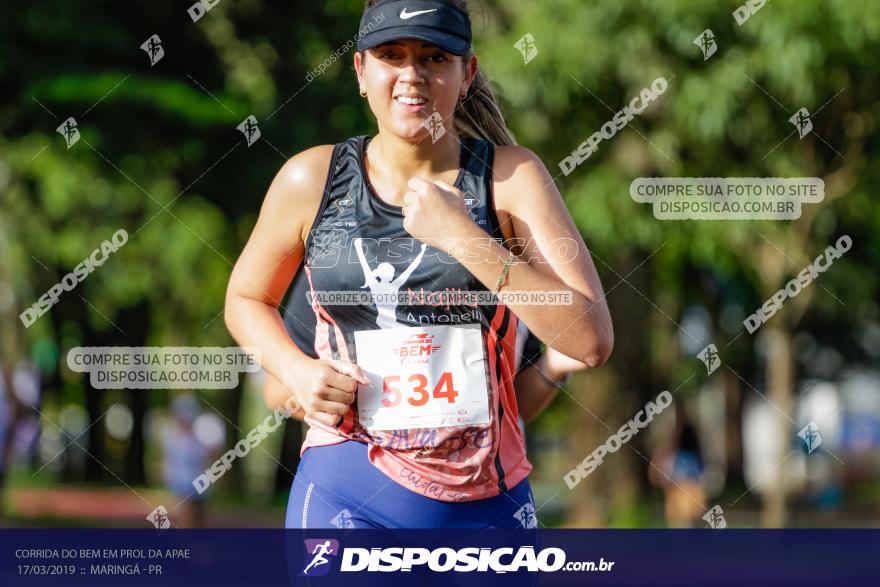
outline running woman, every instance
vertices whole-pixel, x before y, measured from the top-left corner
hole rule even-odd
[[[612,325],[592,259],[544,165],[530,150],[515,145],[492,92],[471,50],[471,25],[464,3],[432,0],[393,0],[367,3],[354,60],[360,90],[376,118],[379,133],[308,149],[288,160],[271,184],[254,230],[233,271],[227,294],[226,324],[240,345],[260,349],[263,367],[293,392],[309,426],[288,507],[287,527],[459,527],[535,527],[537,523],[513,383],[517,324],[520,317],[536,336],[564,354],[595,368],[604,363],[613,347]],[[288,337],[276,307],[301,263],[308,278],[317,325],[314,348],[320,358],[307,357]],[[371,279],[381,280],[383,294],[428,292],[429,298],[394,300],[395,327],[385,327],[388,299],[360,287]],[[437,305],[430,292],[496,293],[505,304],[458,299]],[[510,291],[544,294],[565,291],[571,303],[551,305],[530,304],[528,297],[504,297]],[[356,297],[357,304],[334,301],[339,293]],[[405,284],[396,279],[406,270]]]

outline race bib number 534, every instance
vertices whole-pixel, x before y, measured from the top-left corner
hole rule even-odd
[[[368,430],[388,430],[450,426],[486,425],[489,421],[486,363],[479,324],[462,325],[431,325],[354,332],[357,361],[373,384],[370,388],[360,384],[357,395],[360,424]]]

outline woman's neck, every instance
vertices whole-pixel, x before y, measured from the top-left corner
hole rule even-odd
[[[411,177],[420,177],[430,181],[443,179],[452,185],[458,173],[460,158],[459,138],[451,133],[446,133],[434,143],[428,137],[414,143],[391,134],[381,132],[368,143],[365,165],[375,190],[382,195],[383,199],[394,205],[401,205],[404,192],[408,191],[407,184]]]

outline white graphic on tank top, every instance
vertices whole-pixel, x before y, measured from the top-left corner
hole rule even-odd
[[[394,279],[394,266],[390,263],[382,262],[375,269],[371,269],[362,247],[362,239],[358,238],[353,241],[365,278],[365,283],[361,288],[369,287],[373,301],[378,310],[377,323],[380,329],[394,328],[398,326],[396,315],[397,303],[396,298],[401,287],[420,263],[427,247],[423,242],[420,252],[407,269]]]
[[[479,218],[476,212],[476,207],[479,202],[475,194],[468,190],[464,195],[464,201],[470,218],[478,225],[486,225],[486,220],[482,218]]]

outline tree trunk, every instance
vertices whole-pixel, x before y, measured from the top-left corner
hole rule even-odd
[[[106,471],[102,463],[106,462],[105,439],[105,424],[101,422],[90,427],[87,433],[87,444],[81,440],[77,441],[91,454],[85,459],[85,481],[92,482],[100,482],[106,477]],[[105,346],[112,344],[106,336],[92,328],[89,318],[90,310],[85,302],[78,297],[71,296],[71,302],[70,306],[72,312],[69,316],[75,316],[82,334],[81,346]],[[83,384],[85,388],[85,407],[88,413],[88,421],[92,423],[99,419],[104,412],[103,400],[106,394],[106,390],[94,388],[91,384],[89,374],[83,374]],[[62,349],[62,353],[69,352],[69,349]]]
[[[793,364],[791,336],[784,325],[783,316],[777,316],[777,325],[765,327],[764,337],[767,346],[766,365],[767,397],[774,407],[775,428],[774,432],[775,442],[773,448],[775,469],[763,473],[769,482],[769,489],[765,497],[761,520],[762,526],[766,528],[783,528],[787,521],[787,495],[786,478],[782,463],[788,454],[791,443],[791,426],[787,415],[791,413],[793,401]]]
[[[718,370],[723,380],[723,385],[725,397],[725,433],[726,486],[737,486],[744,485],[742,439],[742,419],[743,397],[741,382],[732,374],[724,370]]]
[[[125,462],[124,477],[129,484],[146,485],[145,458],[144,418],[146,411],[148,390],[139,390],[131,389],[124,391],[128,399],[127,403],[132,415],[133,425],[127,449]],[[133,307],[125,309],[121,314],[120,326],[125,333],[125,340],[127,345],[136,346],[142,346],[146,343],[150,322],[149,306],[144,300]]]

